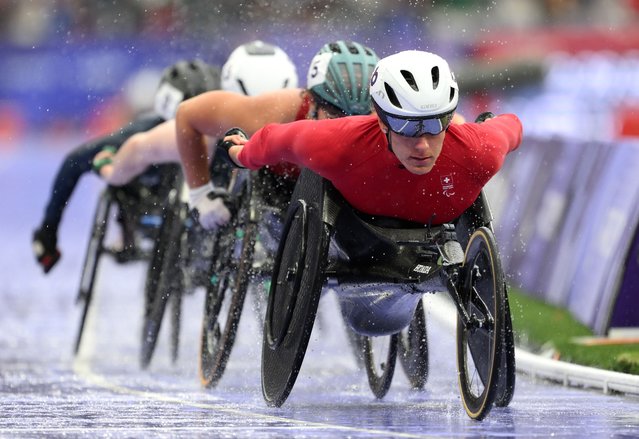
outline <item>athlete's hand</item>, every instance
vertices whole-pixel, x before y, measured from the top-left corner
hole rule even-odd
[[[488,112],[484,112],[478,115],[475,120],[476,123],[480,123],[486,121],[486,120],[494,118],[495,116],[496,115],[491,112],[487,111]]]
[[[216,153],[220,153],[222,158],[234,167],[243,168],[243,167],[237,160],[237,155],[242,148],[233,148],[239,145],[244,145],[248,140],[248,136],[244,131],[239,128],[232,128],[226,132],[223,138],[217,143]]]
[[[231,219],[231,214],[221,198],[216,193],[211,181],[209,183],[200,187],[189,190],[189,206],[198,211],[198,219],[203,228],[207,230],[213,230],[227,223]]]

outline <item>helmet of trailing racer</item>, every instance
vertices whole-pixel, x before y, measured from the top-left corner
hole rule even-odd
[[[210,65],[198,59],[188,61],[180,61],[164,70],[161,78],[160,83],[155,95],[154,107],[156,112],[167,120],[174,117],[178,106],[181,102],[198,95],[207,91],[219,89],[221,84],[220,75],[220,70],[217,66]]]
[[[324,45],[312,60],[307,75],[307,86],[317,103],[322,107],[331,106],[345,115],[362,115],[371,113],[371,103],[368,82],[375,66],[379,59],[373,50],[358,43],[341,40]]]
[[[296,88],[298,84],[298,78],[296,68],[290,58],[280,47],[257,40],[238,47],[233,51],[222,68],[222,89],[251,96],[270,91],[286,88]]]

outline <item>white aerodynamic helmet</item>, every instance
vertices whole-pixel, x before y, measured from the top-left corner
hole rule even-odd
[[[370,93],[377,113],[382,121],[393,131],[404,136],[415,137],[427,134],[437,134],[447,128],[451,121],[459,99],[459,92],[456,80],[446,61],[438,55],[423,51],[411,50],[402,52],[380,59],[370,79]]]
[[[298,78],[295,66],[287,54],[279,47],[257,40],[237,47],[231,54],[222,69],[222,76],[221,85],[223,90],[231,91],[248,95],[255,95],[265,92],[285,88],[296,88],[298,84]]]

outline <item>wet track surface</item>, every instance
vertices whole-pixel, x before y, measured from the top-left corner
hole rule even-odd
[[[148,370],[142,371],[138,365],[144,270],[142,262],[118,266],[108,257],[103,258],[96,293],[80,354],[74,359],[72,349],[80,314],[74,302],[91,217],[100,185],[92,176],[71,202],[61,234],[63,259],[48,277],[41,274],[32,259],[29,248],[30,232],[38,221],[52,171],[51,163],[36,165],[19,157],[10,157],[0,165],[0,183],[4,187],[22,187],[30,190],[8,194],[9,208],[16,216],[3,216],[0,237],[5,246],[0,255],[2,267],[0,290],[0,435],[4,437],[64,436],[133,437],[477,437],[635,437],[639,435],[639,399],[584,389],[571,389],[519,375],[514,399],[508,408],[492,410],[484,422],[470,421],[462,407],[456,381],[454,335],[431,314],[426,301],[429,326],[430,374],[425,391],[412,391],[399,367],[390,392],[382,401],[376,401],[368,387],[364,371],[359,369],[351,352],[333,298],[329,295],[322,299],[319,316],[299,378],[287,402],[280,408],[267,407],[261,395],[259,362],[262,338],[253,311],[247,305],[241,323],[238,341],[223,379],[215,389],[202,389],[197,377],[198,338],[204,297],[199,291],[185,299],[180,355],[176,365],[169,360],[167,327],[162,331],[157,352]]]

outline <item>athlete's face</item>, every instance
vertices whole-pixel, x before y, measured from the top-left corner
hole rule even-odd
[[[432,170],[438,158],[441,153],[445,136],[445,131],[435,135],[426,134],[420,137],[406,137],[390,131],[391,145],[391,149],[405,168],[410,172],[417,175],[421,175],[426,174]],[[388,128],[379,120],[380,127],[384,133],[388,132]]]

